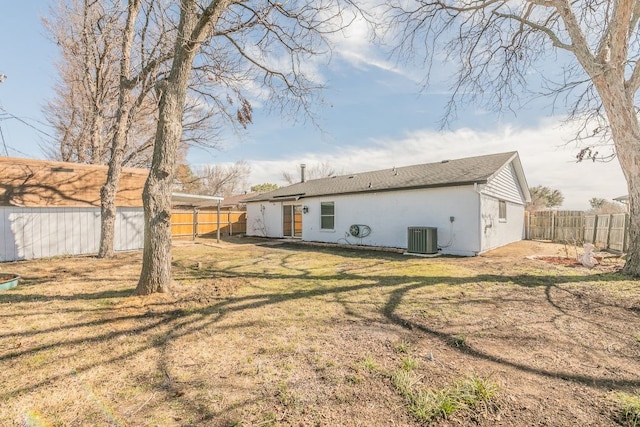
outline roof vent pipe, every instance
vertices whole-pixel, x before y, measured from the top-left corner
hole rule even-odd
[[[300,164],[301,182],[304,183],[305,181],[305,171],[306,165],[304,164]]]

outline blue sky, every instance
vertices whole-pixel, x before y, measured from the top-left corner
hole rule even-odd
[[[207,164],[225,164],[243,160],[251,166],[250,185],[267,182],[283,185],[282,171],[295,173],[300,163],[313,164],[328,162],[337,170],[347,173],[424,163],[469,156],[518,150],[530,185],[544,185],[561,190],[565,197],[564,209],[587,209],[590,197],[611,198],[626,194],[626,184],[617,161],[606,163],[575,163],[576,145],[569,142],[574,134],[572,125],[561,126],[561,117],[553,116],[544,103],[537,103],[515,113],[507,113],[501,116],[484,111],[473,105],[465,106],[447,131],[439,131],[439,123],[447,96],[447,64],[437,64],[434,74],[436,78],[427,90],[420,91],[420,69],[396,64],[383,51],[368,44],[362,27],[357,26],[337,41],[331,65],[318,65],[315,71],[327,86],[322,95],[326,104],[316,109],[321,130],[307,123],[292,124],[291,118],[267,113],[258,105],[254,112],[254,121],[242,135],[226,134],[219,150],[209,151],[192,148],[187,159],[194,168]],[[48,40],[40,19],[47,13],[50,2],[45,0],[11,2],[0,16],[0,73],[8,76],[0,87],[0,126],[8,154],[13,157],[46,158],[41,146],[51,142],[42,114],[43,105],[51,97],[55,74],[56,46]],[[4,146],[0,145],[0,155],[6,155]]]

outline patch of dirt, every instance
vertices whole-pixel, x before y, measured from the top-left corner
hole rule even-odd
[[[293,245],[265,245],[244,240],[238,244],[226,242],[213,245],[183,242],[173,249],[174,285],[169,293],[144,297],[134,296],[141,260],[141,253],[118,254],[114,259],[62,258],[5,264],[3,268],[23,275],[19,287],[0,293],[0,400],[0,425],[327,426],[418,426],[428,424],[411,413],[409,401],[392,382],[393,374],[404,369],[415,374],[411,388],[435,392],[455,387],[460,380],[472,376],[488,379],[499,386],[496,398],[432,421],[441,426],[617,426],[621,414],[615,392],[634,393],[640,388],[640,300],[637,281],[601,266],[591,269],[569,263],[565,245],[523,241],[473,258],[413,258],[396,254]]]
[[[546,255],[553,256],[557,256],[569,251],[573,252],[574,248],[563,244],[540,241],[522,240],[499,248],[488,251],[482,254],[481,257],[490,258],[524,258],[531,255],[542,256]]]
[[[535,259],[555,264],[560,265],[567,266],[582,267],[583,265],[575,259],[561,257],[547,256],[536,256]]]

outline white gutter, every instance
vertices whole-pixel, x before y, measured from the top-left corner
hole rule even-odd
[[[220,196],[214,196],[198,195],[182,193],[172,193],[172,204],[177,205],[181,204],[186,205],[201,207],[213,206],[217,206],[225,198]]]

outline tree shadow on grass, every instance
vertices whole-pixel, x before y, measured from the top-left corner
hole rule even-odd
[[[406,294],[422,286],[420,284],[397,288],[391,294],[388,301],[383,310],[385,317],[393,323],[412,330],[416,330],[439,339],[443,343],[451,349],[472,357],[512,368],[522,372],[529,373],[550,378],[559,378],[580,383],[589,387],[606,390],[621,388],[631,390],[640,386],[640,379],[614,379],[606,377],[600,377],[548,370],[542,369],[511,361],[506,358],[488,353],[467,344],[461,345],[459,338],[455,334],[447,333],[431,328],[426,325],[404,317],[397,312]],[[544,285],[546,298],[550,305],[561,311],[565,311],[555,303],[551,297],[551,288],[559,288],[557,284]],[[593,326],[602,326],[594,323]],[[567,283],[563,279],[562,283]]]
[[[128,297],[134,295],[136,289],[125,289],[101,291],[90,293],[81,293],[66,295],[53,295],[29,293],[20,293],[14,292],[0,293],[0,304],[23,303],[28,303],[48,301],[64,301],[95,300],[118,299]]]
[[[75,370],[82,372],[98,366],[121,362],[150,349],[156,349],[159,353],[157,368],[160,373],[169,372],[167,349],[171,342],[183,337],[213,328],[218,328],[221,321],[231,315],[284,303],[320,297],[333,297],[332,301],[341,304],[347,313],[350,309],[347,293],[381,291],[386,295],[381,307],[375,311],[392,323],[440,340],[452,350],[473,358],[509,367],[519,371],[551,378],[562,378],[602,390],[639,388],[640,380],[617,379],[541,369],[491,354],[469,345],[460,346],[455,333],[447,333],[418,322],[403,315],[400,309],[408,294],[436,285],[460,286],[476,283],[512,285],[528,288],[542,288],[549,307],[562,312],[563,308],[554,301],[551,291],[565,284],[629,280],[621,275],[559,276],[525,275],[510,276],[481,274],[469,277],[380,275],[365,276],[344,271],[334,274],[321,275],[307,269],[290,267],[286,256],[279,260],[279,267],[288,269],[292,274],[280,274],[234,271],[234,268],[197,270],[182,269],[180,274],[195,282],[223,278],[238,277],[250,283],[273,281],[285,283],[298,282],[313,279],[311,283],[303,289],[280,287],[278,291],[265,290],[247,295],[223,298],[215,303],[181,309],[164,309],[159,306],[157,310],[137,314],[114,316],[35,330],[0,335],[0,339],[44,336],[49,332],[62,330],[75,331],[89,328],[103,332],[1,352],[0,363],[13,363],[23,357],[45,351],[110,342],[116,343],[121,337],[154,335],[159,338],[143,340],[130,351],[81,364]],[[133,288],[52,297],[64,301],[86,301],[98,299],[125,299],[133,294]],[[70,376],[72,372],[54,372],[56,373],[30,385],[0,393],[0,398],[9,398],[44,386]],[[0,295],[0,303],[22,303],[48,301],[51,296],[26,293],[12,296]],[[180,396],[174,385],[170,384],[162,388],[193,411],[202,411],[200,403]],[[386,260],[405,260],[401,255],[375,253],[381,268]],[[207,410],[202,415],[204,420],[219,417],[220,413]],[[135,325],[125,329],[116,327],[121,321]],[[350,257],[358,258],[359,251],[347,251]],[[305,252],[312,256],[316,251],[308,248]],[[255,265],[259,260],[254,259],[247,264]],[[352,317],[358,315],[351,310]]]

